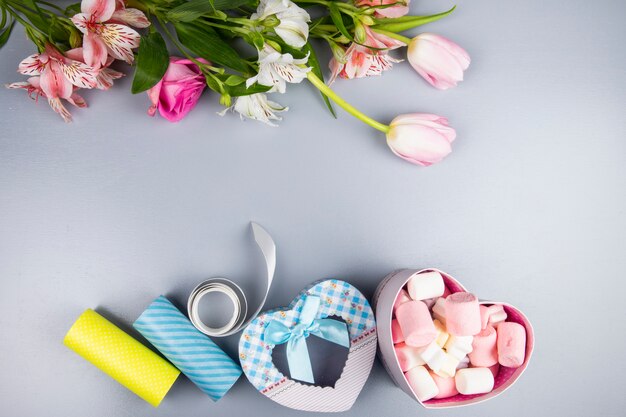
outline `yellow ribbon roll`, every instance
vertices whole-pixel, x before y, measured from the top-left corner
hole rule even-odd
[[[91,309],[87,309],[77,320],[69,330],[64,339],[64,344],[134,393],[155,407],[159,405],[180,373],[174,366]]]

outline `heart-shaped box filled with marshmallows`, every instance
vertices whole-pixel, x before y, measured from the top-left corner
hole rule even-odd
[[[280,404],[293,409],[322,412],[338,412],[350,409],[370,374],[377,348],[377,334],[375,317],[368,301],[355,287],[343,281],[333,279],[320,281],[303,290],[293,301],[288,308],[271,310],[258,315],[243,331],[239,345],[239,357],[245,375],[255,388],[265,396]],[[315,336],[348,349],[347,360],[334,386],[315,385],[306,339],[310,336]],[[284,375],[275,365],[272,354],[275,346],[284,343],[288,344],[286,350],[290,376]]]
[[[521,311],[506,302],[480,301],[451,276],[437,269],[430,268],[421,270],[405,269],[392,272],[378,286],[373,301],[375,308],[379,334],[379,357],[396,385],[426,408],[432,409],[455,407],[478,403],[495,397],[513,385],[527,367],[532,354],[534,343],[533,329],[529,321]]]

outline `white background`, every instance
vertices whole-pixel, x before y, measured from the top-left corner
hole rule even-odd
[[[422,28],[447,36],[467,48],[473,62],[460,87],[444,92],[429,87],[405,62],[379,78],[336,82],[337,91],[370,115],[386,123],[398,114],[419,111],[446,115],[459,134],[452,154],[441,164],[425,169],[401,161],[387,149],[383,136],[340,111],[338,121],[328,115],[317,93],[309,84],[290,86],[288,94],[274,99],[291,108],[278,129],[215,114],[220,108],[215,94],[206,94],[189,117],[177,125],[147,115],[148,97],[129,94],[130,76],[107,92],[87,91],[89,109],[74,111],[75,123],[66,126],[42,101],[36,105],[21,91],[0,91],[0,415],[5,416],[215,416],[300,414],[266,400],[244,378],[216,405],[182,376],[157,410],[149,406],[62,345],[63,334],[86,307],[97,308],[126,329],[156,295],[164,293],[182,307],[191,289],[204,278],[222,274],[239,282],[255,302],[260,296],[262,263],[251,240],[247,221],[256,219],[270,231],[278,244],[277,275],[266,307],[285,306],[308,282],[328,276],[348,280],[370,297],[382,277],[398,267],[438,267],[451,274],[483,298],[508,301],[523,310],[535,325],[537,344],[532,362],[517,384],[498,398],[470,408],[428,413],[396,387],[378,362],[350,415],[585,416],[618,416],[624,413],[624,315],[626,135],[625,6],[624,1],[461,1],[453,16]],[[18,61],[34,51],[19,29],[0,53],[0,83],[23,80],[15,71]],[[450,1],[413,1],[412,13],[426,14],[448,9]],[[237,335],[217,342],[235,357]]]

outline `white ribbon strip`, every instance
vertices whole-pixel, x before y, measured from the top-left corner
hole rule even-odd
[[[191,293],[188,300],[188,312],[190,320],[197,329],[206,335],[218,337],[228,336],[237,332],[250,323],[261,311],[267,298],[273,279],[276,263],[276,246],[268,232],[256,223],[251,222],[254,238],[264,257],[267,269],[267,285],[264,297],[256,311],[246,321],[248,306],[245,294],[237,284],[226,278],[211,278],[199,284]],[[217,328],[212,328],[203,323],[199,316],[199,304],[202,297],[212,292],[224,293],[233,302],[233,315],[225,326]]]

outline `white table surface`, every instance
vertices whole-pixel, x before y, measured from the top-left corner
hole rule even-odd
[[[130,76],[108,93],[87,91],[88,110],[74,111],[75,123],[66,126],[42,101],[36,106],[20,91],[0,91],[0,416],[169,416],[301,415],[263,398],[243,377],[219,403],[213,403],[184,377],[179,380],[158,409],[152,408],[62,345],[63,334],[86,307],[98,308],[126,329],[156,295],[164,293],[182,307],[190,290],[204,278],[221,274],[238,281],[256,302],[261,292],[261,262],[249,235],[248,220],[257,220],[271,232],[279,247],[276,280],[266,307],[286,305],[305,284],[322,277],[337,277],[351,282],[370,297],[382,277],[397,267],[438,267],[450,273],[483,298],[508,301],[522,309],[534,323],[537,341],[533,361],[518,383],[502,396],[477,406],[446,411],[425,411],[395,386],[378,361],[356,404],[346,415],[624,416],[624,351],[624,282],[626,234],[626,69],[625,1],[459,1],[455,15],[423,28],[454,39],[468,50],[474,60],[460,87],[444,92],[432,89],[405,64],[379,78],[336,82],[336,90],[368,113],[385,122],[402,112],[425,111],[446,115],[459,134],[452,154],[441,164],[425,169],[403,162],[388,151],[382,136],[341,112],[337,121],[329,117],[311,85],[290,86],[289,94],[275,99],[291,107],[279,129],[214,114],[220,109],[214,94],[206,94],[196,110],[178,125],[146,116],[147,96],[129,94]],[[33,50],[19,30],[0,52],[0,83],[24,79],[14,72],[18,62]],[[429,13],[447,9],[449,1],[413,1],[412,12]],[[235,356],[237,336],[216,341]]]

